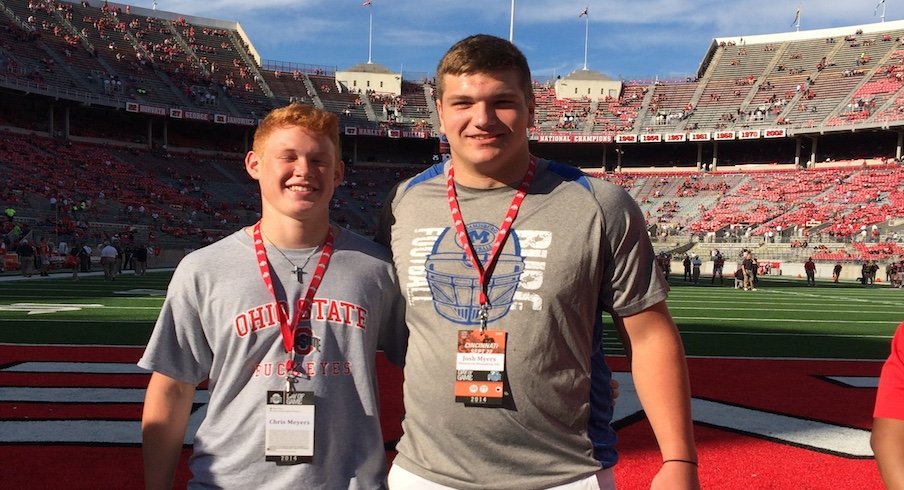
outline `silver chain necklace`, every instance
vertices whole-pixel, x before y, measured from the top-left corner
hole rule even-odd
[[[303,284],[303,270],[307,265],[315,253],[322,247],[319,245],[313,249],[311,253],[307,256],[301,266],[296,265],[288,256],[265,235],[261,232],[263,237],[277,250],[281,256],[293,266],[292,272],[296,275],[296,279],[298,283]]]

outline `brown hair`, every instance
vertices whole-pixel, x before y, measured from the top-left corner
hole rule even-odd
[[[300,127],[315,134],[328,137],[335,147],[337,159],[341,157],[341,147],[339,137],[339,123],[336,114],[311,106],[294,102],[286,106],[272,110],[261,122],[255,133],[253,143],[253,152],[262,154],[267,138],[276,130],[288,127]]]
[[[484,34],[476,34],[463,39],[454,44],[444,55],[437,66],[436,77],[436,98],[442,100],[444,88],[444,74],[455,75],[481,73],[511,69],[515,70],[521,80],[521,87],[528,102],[533,101],[532,83],[529,66],[525,56],[515,45],[504,39],[495,36]]]

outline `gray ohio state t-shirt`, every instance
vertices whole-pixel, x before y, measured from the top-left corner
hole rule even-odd
[[[386,460],[378,413],[378,390],[375,377],[375,355],[380,341],[390,359],[399,364],[404,354],[405,336],[403,307],[398,298],[398,285],[385,248],[335,225],[337,232],[331,261],[313,302],[309,331],[296,337],[296,344],[303,344],[306,355],[296,354],[296,365],[311,376],[296,383],[295,390],[313,392],[316,400],[314,463],[280,467],[264,459],[264,411],[267,391],[285,389],[285,353],[273,298],[263,284],[251,237],[243,230],[186,256],[176,269],[155,328],[139,366],[194,385],[208,379],[209,403],[192,416],[204,418],[197,432],[190,462],[192,487],[261,488],[381,488],[385,477]],[[320,253],[315,253],[305,268],[304,285],[297,282],[291,263],[270,245],[266,246],[279,301],[288,300],[292,316],[304,294]],[[293,263],[301,265],[312,250],[284,250]]]

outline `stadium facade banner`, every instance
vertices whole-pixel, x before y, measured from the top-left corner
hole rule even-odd
[[[154,106],[150,106],[142,104],[138,104],[138,111],[129,111],[132,112],[137,112],[147,114],[163,116],[167,116],[168,112],[167,108]]]
[[[573,135],[549,134],[537,134],[537,141],[541,143],[573,143]]]
[[[228,124],[246,126],[256,126],[260,123],[257,119],[228,116],[221,114],[212,114],[175,107],[163,107],[146,105],[135,102],[126,102],[125,109],[127,112],[148,114],[162,116],[167,116],[174,119],[182,119],[205,122],[212,121],[219,124]]]
[[[178,107],[163,107],[146,105],[135,102],[125,102],[125,109],[127,112],[148,114],[162,116],[167,116],[174,119],[182,119],[205,122],[214,122],[220,124],[228,124],[246,126],[258,126],[259,120],[250,118],[236,117],[219,114],[212,114],[204,112],[194,111]]]
[[[187,110],[183,112],[183,117],[186,119],[201,121],[209,122],[211,119],[211,115],[207,113]]]
[[[712,134],[712,138],[717,141],[732,140],[736,139],[736,133],[733,131],[717,131]]]
[[[653,143],[694,142],[740,140],[750,140],[764,138],[782,138],[787,137],[787,130],[783,128],[771,128],[767,129],[747,129],[736,131],[727,130],[712,132],[667,133],[629,134],[618,134],[614,136],[597,134],[591,135],[556,134],[537,134],[534,140],[540,143]],[[403,137],[407,137],[403,132]]]
[[[426,131],[405,131],[398,129],[368,128],[364,128],[352,126],[345,126],[343,129],[344,134],[348,136],[357,136],[355,135],[395,138],[422,139],[427,139],[432,135]]]
[[[531,137],[539,143],[652,143],[693,142],[740,140],[750,140],[762,138],[784,138],[789,135],[785,128],[769,128],[767,129],[748,129],[737,131],[696,132],[680,133],[618,134],[614,135],[606,134],[537,134]],[[257,126],[260,121],[256,119],[239,117],[195,111],[182,108],[150,106],[134,102],[125,102],[125,108],[127,112],[166,116],[170,118],[246,126]],[[359,135],[381,137],[415,139],[429,139],[433,134],[428,131],[408,131],[396,129],[370,128],[361,128],[354,126],[344,126],[344,134],[350,136]],[[440,146],[443,144],[443,135],[440,135]]]
[[[246,118],[230,116],[226,116],[225,123],[229,124],[247,126],[254,126],[257,124],[257,120],[252,118]]]
[[[600,143],[610,143],[613,141],[613,137],[610,135],[575,135],[573,137],[575,142],[583,143],[587,142]]]
[[[745,129],[738,132],[738,139],[745,140],[758,139],[762,136],[760,130],[752,129]]]
[[[374,136],[382,136],[386,133],[381,129],[365,128],[357,128],[357,135]]]
[[[610,143],[613,141],[613,137],[609,135],[591,135],[559,134],[538,134],[535,140],[540,143]]]

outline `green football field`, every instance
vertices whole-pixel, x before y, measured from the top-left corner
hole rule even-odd
[[[692,287],[673,277],[669,304],[686,346],[702,487],[731,490],[881,488],[869,441],[876,382],[894,330],[904,318],[904,290],[823,283],[807,288],[802,280],[764,278],[755,293],[704,284]],[[9,462],[0,477],[6,488],[51,488],[62,480],[74,488],[141,488],[140,416],[148,375],[134,367],[163,302],[170,272],[158,271],[137,278],[128,271],[112,283],[91,275],[76,282],[63,275],[54,278],[0,279],[0,458]],[[614,355],[608,361],[622,385],[616,423],[624,463],[615,467],[620,488],[645,488],[662,463],[652,430],[644,417],[625,358]],[[392,448],[402,433],[401,372],[382,361],[380,386],[381,416],[387,448]],[[623,352],[608,319],[604,347],[610,355]],[[177,479],[182,487],[190,476],[185,449]]]
[[[818,282],[816,287],[808,287],[803,279],[761,278],[756,292],[733,288],[733,279],[726,278],[724,286],[710,285],[708,277],[702,278],[699,285],[690,285],[674,275],[671,279],[672,287],[668,302],[670,310],[681,332],[687,354],[693,356],[848,359],[883,359],[888,356],[890,340],[898,324],[904,320],[904,290],[885,286],[865,287],[855,282],[834,284],[829,281]],[[607,352],[618,350],[618,340],[610,335],[605,344]]]
[[[836,284],[821,281],[817,287],[808,287],[799,279],[763,278],[757,291],[747,292],[733,288],[729,279],[724,286],[711,286],[706,278],[697,286],[689,285],[673,276],[669,307],[681,331],[688,356],[762,357],[842,359],[883,359],[888,356],[889,342],[895,328],[904,318],[904,290],[881,287],[863,287],[856,283]],[[171,272],[151,272],[140,278],[127,271],[114,282],[103,281],[102,276],[82,276],[80,281],[72,281],[67,274],[49,278],[0,281],[0,343],[108,345],[145,345],[163,300]],[[622,353],[621,347],[608,318],[604,318],[606,329],[604,347],[608,353]]]

